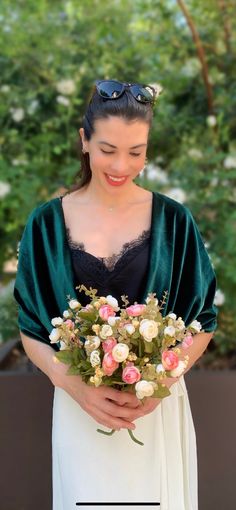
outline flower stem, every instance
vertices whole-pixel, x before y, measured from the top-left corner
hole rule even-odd
[[[143,446],[145,444],[143,443],[136,438],[135,437],[133,434],[132,430],[128,429],[127,429],[130,436],[132,440],[138,444]],[[97,429],[97,431],[103,434],[110,436],[115,432],[115,429],[112,429],[112,430],[108,432],[109,431],[105,431],[101,429]]]
[[[104,431],[101,429],[97,429],[97,431],[106,435],[110,435],[109,436],[113,434],[115,431],[115,429],[112,429],[110,432]]]
[[[132,430],[128,429],[127,429],[130,436],[132,440],[138,444],[143,446],[145,444],[143,443],[136,438],[135,437],[133,434]]]

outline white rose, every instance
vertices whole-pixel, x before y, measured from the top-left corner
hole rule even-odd
[[[76,89],[76,87],[74,81],[70,79],[64,79],[66,80],[62,80],[56,84],[56,88],[59,93],[64,95],[70,95],[74,93]]]
[[[164,328],[164,335],[171,336],[169,337],[174,337],[175,335],[175,327],[173,326],[168,326]]]
[[[236,156],[234,156],[230,155],[226,157],[223,163],[224,167],[228,169],[232,168],[236,168]]]
[[[68,348],[67,344],[63,341],[60,341],[60,350],[64,350]]]
[[[176,320],[177,317],[175,313],[169,313],[168,316],[170,319]]]
[[[93,367],[94,367],[100,364],[101,360],[100,359],[100,354],[98,350],[95,350],[91,352],[90,357],[90,362]]]
[[[0,90],[2,91],[0,92],[6,93],[10,92],[10,86],[8,85],[2,85]]]
[[[108,304],[113,307],[115,311],[118,311],[120,309],[118,303],[117,299],[115,298],[111,295],[107,295],[106,298]]]
[[[56,317],[52,319],[51,322],[54,327],[59,326],[63,323],[63,319],[60,317]]]
[[[113,331],[110,325],[103,325],[100,331],[100,335],[102,339],[106,339],[107,337],[112,336],[113,332]]]
[[[154,338],[157,336],[158,332],[158,328],[157,323],[153,320],[146,319],[142,319],[139,329],[140,334],[142,335],[147,342],[151,342],[153,338]]]
[[[80,303],[75,299],[71,299],[69,302],[69,307],[73,310],[79,307],[80,305]]]
[[[57,328],[53,328],[49,336],[50,342],[51,343],[57,343],[59,339],[61,336],[60,330]]]
[[[176,322],[175,325],[176,329],[180,331],[184,330],[185,328],[185,324],[181,317],[179,317]]]
[[[67,310],[66,309],[63,313],[63,317],[65,318],[69,318],[71,315],[69,311]]]
[[[107,320],[107,321],[110,326],[114,326],[116,322],[120,320],[120,317],[109,316]]]
[[[201,323],[196,320],[194,320],[190,325],[189,327],[193,329],[198,333],[199,333],[202,328]]]
[[[137,398],[140,399],[144,398],[145,397],[150,397],[154,392],[154,390],[156,386],[156,384],[151,381],[148,381],[142,380],[138,382],[137,382],[135,386],[136,394]]]
[[[98,336],[94,336],[91,340],[90,338],[90,344],[92,348],[93,346],[93,349],[97,349],[100,346],[101,342],[100,338]],[[85,343],[86,345],[87,340]]]
[[[200,159],[204,156],[203,155],[202,151],[196,148],[193,148],[189,149],[188,153],[191,158],[196,159]]]
[[[128,357],[129,353],[129,348],[127,344],[119,343],[113,347],[112,351],[112,355],[115,361],[118,362],[123,362]]]
[[[165,369],[161,363],[156,366],[156,371],[158,374],[161,373],[165,372]]]
[[[130,335],[134,333],[135,331],[135,326],[134,328],[133,324],[126,324],[124,327],[124,328]]]
[[[186,363],[184,361],[180,360],[178,366],[174,369],[170,371],[170,375],[173,377],[177,377],[181,376],[184,371],[186,367]]]

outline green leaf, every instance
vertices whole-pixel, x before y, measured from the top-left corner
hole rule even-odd
[[[68,350],[63,350],[58,352],[57,352],[55,356],[56,356],[57,360],[58,359],[62,362],[66,364],[71,364],[73,361],[73,352]]]
[[[79,368],[74,366],[70,366],[68,370],[67,371],[67,375],[79,375],[80,373],[80,372]]]
[[[170,395],[171,394],[169,388],[167,386],[163,386],[160,384],[159,383],[157,390],[156,388],[152,396],[152,397],[159,398],[164,398]]]

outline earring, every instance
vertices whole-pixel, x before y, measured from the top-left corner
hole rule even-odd
[[[86,154],[86,152],[87,152],[85,148],[83,146],[82,151],[83,152],[81,153]]]
[[[145,161],[145,167],[148,163],[148,158],[146,156]]]

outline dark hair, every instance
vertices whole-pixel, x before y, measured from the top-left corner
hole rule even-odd
[[[87,109],[83,117],[82,124],[84,131],[85,138],[89,141],[92,135],[95,131],[94,126],[94,122],[99,119],[107,118],[110,116],[118,116],[130,121],[139,119],[147,123],[151,128],[153,116],[153,108],[151,103],[142,103],[136,100],[129,91],[127,88],[124,92],[118,99],[103,99],[98,93],[95,87],[94,88]],[[85,155],[82,151],[82,142],[79,136],[78,147],[78,153],[81,163],[81,167],[76,177],[76,181],[79,177],[79,182],[74,183],[67,192],[68,193],[81,188],[90,182],[92,175],[89,159],[89,155],[88,151]]]

